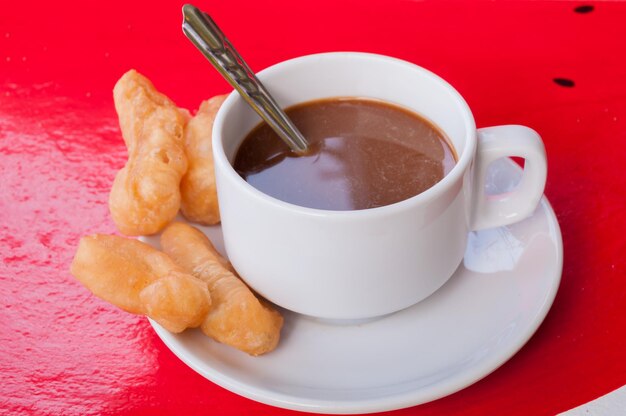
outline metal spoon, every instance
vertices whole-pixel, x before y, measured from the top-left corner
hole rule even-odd
[[[185,4],[182,9],[184,18],[182,26],[183,32],[218,71],[239,93],[245,100],[294,152],[302,154],[308,150],[308,142],[302,135],[251,70],[209,15],[190,4]]]

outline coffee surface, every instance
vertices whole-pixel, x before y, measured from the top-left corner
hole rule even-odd
[[[355,210],[379,207],[395,203],[419,194],[437,183],[452,169],[456,162],[454,152],[439,129],[421,116],[400,107],[380,101],[356,98],[333,98],[308,102],[291,107],[285,111],[311,145],[308,154],[301,156],[294,154],[265,122],[252,130],[239,147],[233,167],[250,184],[264,193],[286,202],[305,207],[332,210]]]

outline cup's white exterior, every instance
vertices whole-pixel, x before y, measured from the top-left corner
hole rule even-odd
[[[319,98],[346,96],[377,98],[406,107],[428,118],[444,131],[456,149],[459,159],[453,170],[432,188],[412,198],[389,206],[359,211],[329,211],[306,208],[279,201],[260,192],[245,182],[232,168],[231,163],[243,138],[260,120],[237,93],[232,93],[220,108],[214,124],[213,141],[217,186],[225,245],[230,261],[249,285],[268,300],[293,311],[322,318],[341,319],[357,319],[373,317],[397,311],[418,302],[438,289],[455,271],[463,257],[472,214],[472,164],[476,150],[477,134],[472,114],[462,97],[447,83],[429,71],[400,60],[376,55],[346,52],[306,56],[278,64],[259,73],[259,78],[283,107]]]

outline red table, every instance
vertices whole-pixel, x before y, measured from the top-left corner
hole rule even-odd
[[[239,397],[207,381],[180,362],[155,335],[145,318],[128,315],[96,298],[71,277],[68,267],[80,235],[116,232],[107,210],[108,193],[114,174],[124,164],[125,153],[112,103],[111,88],[125,70],[136,67],[181,106],[195,109],[201,100],[230,89],[181,34],[180,3],[112,1],[69,6],[50,2],[5,2],[0,8],[0,375],[0,413],[17,414],[291,414]],[[626,384],[626,219],[625,176],[626,144],[626,4],[553,2],[470,2],[346,1],[321,0],[301,2],[201,2],[196,5],[210,12],[255,71],[298,55],[337,50],[357,50],[396,56],[435,71],[457,87],[472,107],[479,127],[511,123],[529,125],[543,135],[550,165],[546,193],[558,216],[564,239],[565,261],[562,282],[553,307],[537,333],[519,353],[488,377],[457,393],[431,403],[393,413],[397,415],[468,414],[549,415],[572,408]]]

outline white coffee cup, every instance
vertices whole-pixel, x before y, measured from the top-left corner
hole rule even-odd
[[[458,163],[438,184],[418,195],[394,204],[372,209],[349,211],[330,211],[301,207],[275,199],[252,187],[237,174],[232,165],[238,146],[260,119],[237,93],[232,93],[223,104],[216,117],[213,129],[213,147],[218,195],[225,246],[229,259],[248,285],[265,298],[282,307],[302,314],[331,319],[361,319],[379,316],[403,309],[429,296],[448,280],[462,261],[469,231],[501,226],[522,220],[533,212],[543,193],[546,177],[546,160],[544,146],[537,133],[526,127],[513,125],[476,129],[472,114],[463,98],[444,80],[419,66],[394,58],[364,53],[340,52],[305,56],[277,64],[260,72],[258,76],[282,107],[317,99],[332,97],[364,97],[380,99],[409,109],[432,121],[447,135],[459,155]],[[484,186],[487,168],[492,161],[507,156],[523,157],[526,161],[523,178],[517,189],[505,194],[487,196]]]

